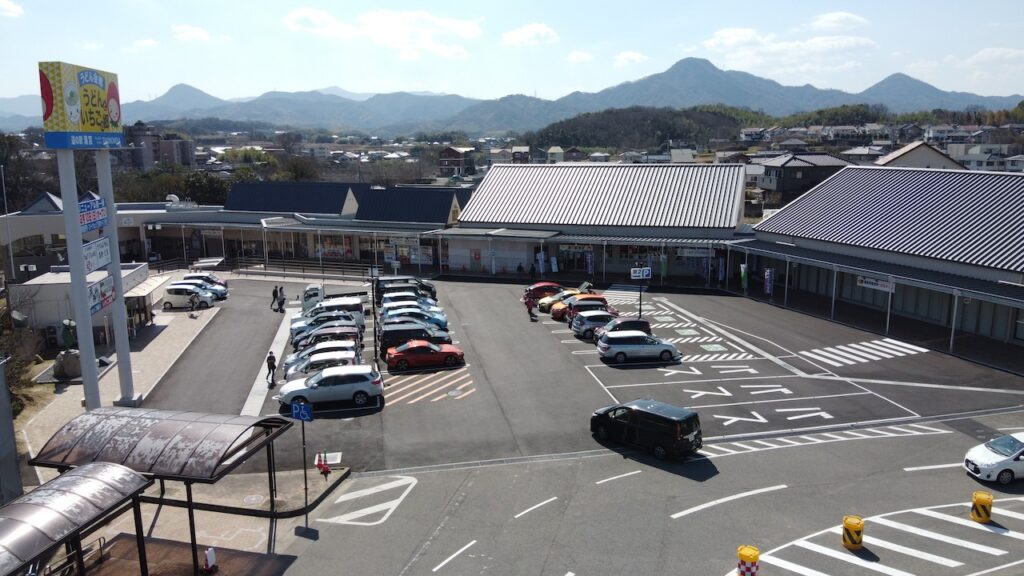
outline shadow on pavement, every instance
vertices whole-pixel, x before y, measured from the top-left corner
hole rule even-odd
[[[313,414],[316,419],[341,419],[368,416],[380,412],[384,409],[385,403],[383,396],[376,397],[377,404],[365,407],[358,407],[351,401],[343,401],[323,403],[316,404],[313,409]],[[278,411],[279,415],[291,418],[291,406],[280,405]]]
[[[624,459],[628,459],[649,467],[658,469],[697,482],[704,482],[718,475],[719,471],[711,459],[698,455],[687,455],[674,459],[659,460],[651,454],[631,446],[623,445],[612,442],[600,442],[595,437],[595,442],[608,449],[621,455]]]

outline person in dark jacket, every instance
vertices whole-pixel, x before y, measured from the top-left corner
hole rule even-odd
[[[279,291],[277,286],[274,286],[272,294],[272,300],[270,306],[272,311],[276,311],[277,302],[278,302]]]
[[[268,371],[267,374],[267,379],[270,383],[270,385],[272,388],[274,384],[273,377],[277,367],[276,362],[276,358],[273,352],[274,351],[270,351],[266,361]]]

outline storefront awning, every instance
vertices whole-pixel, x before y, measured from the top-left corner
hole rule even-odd
[[[125,297],[144,297],[149,295],[165,284],[170,278],[170,276],[151,276],[125,293]]]
[[[548,240],[559,235],[558,231],[501,228],[466,228],[456,227],[430,231],[422,235],[446,238],[514,238],[539,240]]]
[[[724,242],[728,242],[732,240],[705,238],[672,238],[650,237],[615,236],[570,234],[568,235],[561,235],[553,239],[553,242],[572,244],[599,244],[622,245],[645,245],[649,246],[674,245],[695,245],[706,246],[710,244],[718,244]]]

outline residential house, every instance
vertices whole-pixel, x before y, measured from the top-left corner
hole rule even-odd
[[[826,153],[789,153],[773,158],[768,159],[760,163],[764,166],[764,174],[758,178],[757,185],[765,190],[781,194],[781,202],[784,204],[794,199],[845,167],[853,164],[843,159]]]
[[[587,160],[587,155],[578,148],[574,146],[569,148],[564,151],[564,161],[571,162],[579,162]]]
[[[769,128],[765,130],[764,135],[764,140],[773,142],[779,140],[786,138],[786,129],[776,125]]]
[[[896,137],[898,142],[913,142],[921,139],[924,135],[924,129],[918,125],[913,123],[909,123],[907,124],[902,124],[896,128]]]
[[[940,124],[938,125],[930,125],[925,128],[924,133],[925,141],[932,142],[944,143],[950,140],[950,134],[956,131],[957,128],[948,124]]]
[[[1016,155],[1005,159],[1005,167],[1006,171],[1013,172],[1024,172],[1024,155]]]
[[[887,150],[880,146],[861,146],[845,150],[839,153],[839,156],[852,163],[863,165],[870,165],[874,164],[876,160],[887,154]]]
[[[191,167],[195,165],[195,143],[191,140],[185,140],[178,138],[159,140],[159,162],[163,165],[177,165]]]
[[[565,161],[565,154],[563,149],[559,146],[552,146],[547,150],[546,155],[546,163],[553,164],[563,162]]]
[[[807,127],[806,133],[800,138],[810,142],[819,142],[825,138],[826,136],[825,126],[819,125],[812,125]]]
[[[797,151],[807,150],[808,145],[806,141],[796,138],[790,138],[776,144],[775,148],[780,150]]]
[[[640,152],[634,151],[627,151],[619,154],[620,163],[627,164],[642,163],[644,162],[645,154]]]
[[[450,147],[444,149],[439,152],[439,173],[443,177],[474,175],[476,173],[475,162],[473,155],[475,149],[471,147]]]
[[[610,154],[603,152],[594,152],[587,157],[590,162],[598,162],[605,163],[609,162]]]
[[[951,157],[923,141],[918,141],[909,144],[876,160],[874,164],[878,166],[891,167],[926,168],[961,170],[965,168]]]
[[[691,149],[670,149],[670,163],[696,163],[696,151]]]
[[[495,164],[510,163],[512,162],[512,151],[504,148],[488,148],[487,161],[488,166]]]
[[[531,163],[531,152],[529,146],[513,146],[511,149],[511,163],[516,164],[527,164]]]
[[[997,154],[980,153],[956,157],[956,161],[965,167],[970,170],[1002,171],[1006,169],[1005,157]]]
[[[884,124],[876,123],[865,123],[860,132],[867,138],[873,140],[889,138],[891,132],[890,127]]]
[[[714,164],[727,163],[742,163],[744,164],[749,163],[750,159],[748,155],[741,151],[720,151],[715,153]]]
[[[744,143],[758,143],[764,141],[765,137],[765,129],[753,127],[751,128],[744,128],[740,130],[740,141]]]
[[[828,140],[835,141],[844,141],[858,139],[861,135],[858,127],[850,125],[840,125],[838,126],[831,126],[826,128],[826,135]]]

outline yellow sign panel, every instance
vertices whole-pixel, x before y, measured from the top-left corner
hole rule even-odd
[[[43,110],[43,125],[46,145],[50,148],[78,148],[87,149],[124,147],[124,140],[121,124],[121,107],[118,82],[116,74],[61,62],[39,62],[39,72]]]

